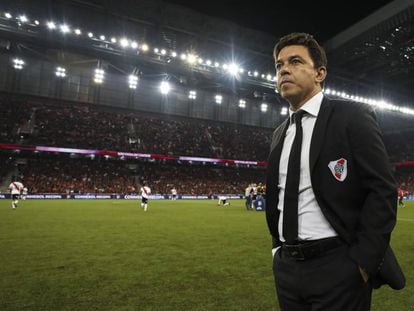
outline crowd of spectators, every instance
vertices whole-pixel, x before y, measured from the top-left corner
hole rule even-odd
[[[178,156],[184,155],[245,160],[263,161],[267,159],[272,129],[261,128],[257,127],[167,115],[154,114],[81,103],[71,104],[21,103],[20,111],[25,110],[22,114],[14,112],[14,108],[4,102],[2,104],[8,108],[7,121],[1,130],[2,142],[17,143],[20,138],[13,134],[12,128],[20,128],[24,123],[32,125],[32,131],[26,136],[25,144],[77,148],[110,150],[117,151],[166,154]]]
[[[252,182],[264,182],[265,175],[263,170],[243,168],[233,168],[165,163],[163,164],[146,162],[132,163],[120,160],[107,160],[103,158],[89,159],[73,159],[58,156],[54,157],[29,159],[26,165],[20,167],[20,173],[25,184],[31,193],[114,193],[123,194],[136,193],[141,182],[146,181],[151,188],[153,193],[169,194],[173,187],[181,194],[198,195],[225,194],[242,194],[245,187]]]

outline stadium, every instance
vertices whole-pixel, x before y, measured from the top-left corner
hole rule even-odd
[[[335,27],[299,20],[308,12],[317,14],[314,8],[304,7],[294,26],[294,4],[281,2],[277,10],[285,10],[286,16],[261,11],[265,20],[240,18],[253,13],[259,4],[245,4],[231,15],[232,5],[221,3],[202,5],[188,1],[109,1],[79,0],[51,1],[3,0],[0,5],[0,248],[0,310],[279,310],[272,271],[271,238],[266,222],[266,175],[274,130],[289,117],[289,103],[274,89],[277,82],[272,48],[284,34],[295,31],[312,32],[327,52],[329,74],[321,92],[329,98],[354,101],[372,108],[375,112],[392,169],[400,194],[396,224],[392,235],[391,244],[406,278],[406,288],[400,292],[385,286],[373,292],[372,310],[414,310],[413,286],[414,154],[414,1],[394,0],[368,4],[346,22]],[[18,203],[14,203],[11,183],[21,183]],[[342,9],[351,14],[359,4],[353,1]],[[335,16],[325,22],[336,23]]]

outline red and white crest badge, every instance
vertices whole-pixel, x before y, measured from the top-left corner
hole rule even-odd
[[[332,161],[328,164],[328,166],[336,180],[341,181],[341,182],[345,180],[347,176],[347,160],[343,158],[340,159]]]

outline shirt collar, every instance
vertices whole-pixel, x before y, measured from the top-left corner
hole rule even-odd
[[[320,92],[316,94],[306,102],[304,103],[300,109],[306,111],[308,114],[314,116],[312,117],[317,117],[320,109],[323,98],[323,94],[324,93]],[[291,120],[292,114],[295,112],[289,108],[289,117]]]

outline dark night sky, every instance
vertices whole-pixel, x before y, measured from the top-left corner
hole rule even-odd
[[[299,31],[308,32],[314,34],[316,38],[322,42],[328,40],[334,36],[392,1],[388,0],[365,1],[361,0],[333,1],[281,1],[273,0],[253,1],[249,0],[229,1],[218,1],[214,0],[208,1],[180,0],[163,0],[167,2],[184,6],[205,14],[231,21],[243,26],[261,31],[263,31],[278,37],[293,31]]]

